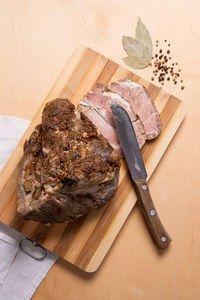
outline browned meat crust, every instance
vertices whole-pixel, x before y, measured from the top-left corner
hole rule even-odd
[[[70,101],[65,99],[56,99],[46,104],[44,109],[42,119],[42,124],[37,125],[30,138],[24,145],[24,159],[18,189],[19,196],[18,205],[18,213],[25,218],[47,223],[62,222],[74,219],[82,215],[88,214],[91,210],[102,207],[114,194],[117,189],[120,164],[120,157],[92,123],[84,114],[78,112]]]

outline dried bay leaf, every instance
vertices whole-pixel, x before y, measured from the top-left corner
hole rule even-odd
[[[142,69],[148,66],[149,64],[149,60],[144,56],[137,56],[131,55],[133,56],[130,56],[123,58],[123,61],[129,66],[136,69]]]
[[[143,45],[145,49],[145,53],[148,59],[150,60],[152,56],[153,46],[151,37],[149,32],[146,27],[142,22],[139,16],[138,20],[135,33],[135,37],[138,42],[139,42]]]
[[[124,49],[128,55],[129,56],[145,56],[145,50],[144,46],[140,42],[133,38],[128,36],[123,36],[122,38],[122,42]]]
[[[122,42],[124,49],[128,55],[129,56],[123,59],[125,63],[129,66],[133,68],[140,69],[147,67],[150,63],[151,62],[153,49],[152,40],[150,34],[145,25],[144,25],[139,16],[138,20],[135,33],[135,39],[131,37],[127,36],[123,36],[122,38]]]

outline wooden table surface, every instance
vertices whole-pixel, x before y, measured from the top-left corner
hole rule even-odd
[[[79,0],[15,0],[11,1],[0,0],[0,114],[15,116],[31,120],[45,96],[58,76],[67,60],[77,46],[84,44],[91,47],[106,56],[123,65],[121,58],[125,56],[121,43],[122,35],[132,35],[139,15],[151,33],[153,41],[167,39],[171,45],[172,55],[179,63],[186,88],[182,92],[179,86],[169,84],[165,86],[168,91],[184,101],[186,106],[187,114],[186,118],[150,181],[150,187],[152,195],[163,221],[173,240],[169,249],[161,255],[154,247],[147,231],[140,210],[136,205],[99,270],[93,274],[84,273],[61,259],[54,265],[33,296],[33,300],[61,300],[65,299],[76,300],[106,300],[131,299],[165,300],[189,299],[196,300],[200,299],[200,201],[199,194],[200,178],[199,174],[200,162],[199,156],[200,150],[200,32],[200,6],[198,0],[183,1],[173,0],[164,1],[152,0],[122,0],[87,0],[83,1]],[[134,72],[148,80],[151,80],[152,68]]]

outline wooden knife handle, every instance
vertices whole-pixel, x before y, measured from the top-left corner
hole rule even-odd
[[[152,200],[148,186],[146,180],[137,180],[139,181],[134,181],[134,183],[139,202],[140,204],[150,231],[155,244],[158,248],[162,249],[167,247],[171,241],[171,239],[161,222],[159,217]]]

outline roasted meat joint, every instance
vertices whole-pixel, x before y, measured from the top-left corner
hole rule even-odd
[[[140,147],[144,145],[145,141],[152,139],[159,135],[161,128],[160,118],[153,102],[144,87],[126,79],[111,83],[108,87],[100,83],[79,102],[78,109],[67,99],[56,99],[47,103],[43,111],[41,124],[37,125],[29,138],[24,145],[24,158],[18,188],[18,212],[21,217],[45,223],[55,223],[73,220],[105,205],[115,194],[118,184],[120,166],[123,153],[118,139],[110,105],[112,101],[117,103],[124,107],[130,116]]]
[[[62,222],[76,218],[89,213],[93,209],[102,207],[115,193],[118,183],[120,163],[120,157],[108,142],[86,116],[82,113],[78,112],[70,101],[65,99],[56,99],[46,104],[43,112],[42,123],[36,127],[30,138],[24,145],[24,158],[19,187],[18,213],[25,218],[43,222]]]

